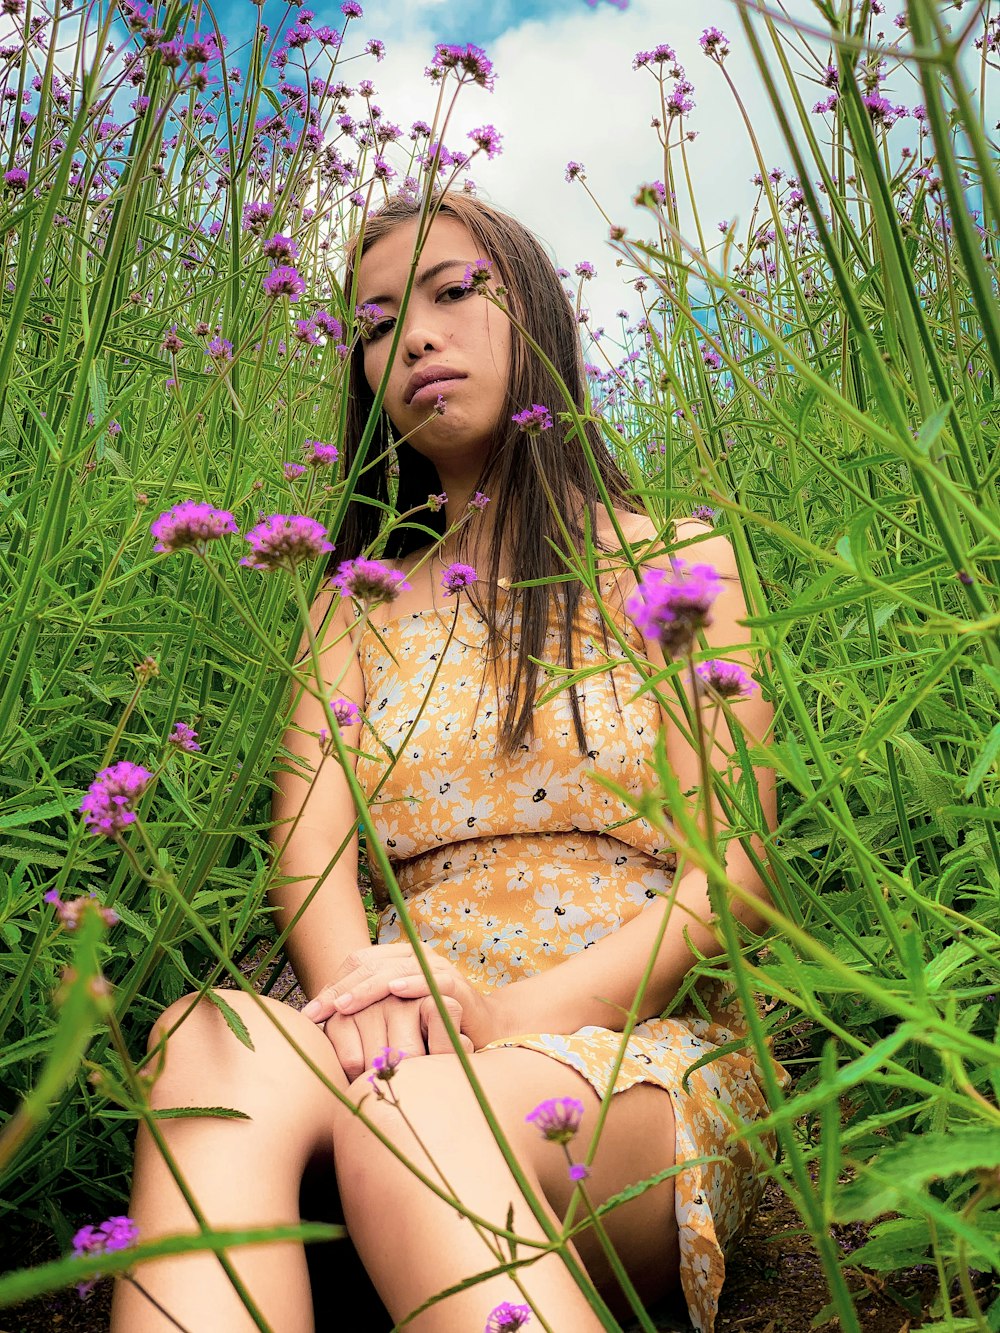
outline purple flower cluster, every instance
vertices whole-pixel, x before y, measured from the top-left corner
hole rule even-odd
[[[445,596],[453,595],[477,582],[478,576],[474,567],[460,562],[455,562],[444,568],[442,575],[442,586],[444,590]]]
[[[756,685],[740,665],[720,659],[712,659],[698,664],[695,668],[695,676],[703,685],[709,687],[713,693],[723,698],[746,698],[756,689]]]
[[[540,435],[544,431],[552,428],[553,420],[548,408],[540,404],[533,404],[531,407],[513,415],[511,420],[521,431],[530,436]]]
[[[72,1258],[91,1257],[115,1252],[130,1248],[137,1243],[139,1234],[138,1227],[127,1215],[111,1216],[98,1226],[87,1225],[77,1231],[72,1239]],[[89,1282],[78,1285],[78,1294],[82,1297],[88,1296],[100,1274]]]
[[[624,605],[626,613],[647,638],[659,640],[667,656],[675,656],[689,649],[696,631],[711,624],[710,609],[722,586],[716,570],[712,566],[701,564],[690,566],[682,560],[675,560],[670,572],[659,569],[648,570]]]
[[[702,51],[708,56],[721,64],[731,50],[728,38],[719,28],[712,26],[703,31],[699,40]]]
[[[480,257],[467,266],[460,285],[465,289],[471,289],[477,291],[482,291],[487,287],[491,279],[493,264],[491,260]]]
[[[495,1307],[489,1314],[485,1328],[484,1333],[514,1333],[528,1323],[531,1317],[531,1308],[527,1305],[518,1305],[507,1302],[503,1302]]]
[[[584,1106],[579,1100],[571,1097],[544,1100],[525,1117],[526,1122],[535,1124],[546,1140],[564,1144],[568,1143],[577,1133],[584,1113]]]
[[[169,553],[189,549],[199,554],[204,554],[209,543],[229,534],[236,534],[238,530],[233,516],[230,512],[218,509],[207,503],[191,501],[183,501],[158,516],[150,526],[151,535],[157,539],[154,545],[154,551]]]
[[[409,588],[402,573],[390,569],[380,561],[358,558],[341,563],[331,583],[343,596],[348,596],[368,607],[393,601],[402,590]]]
[[[383,309],[374,303],[366,303],[355,308],[355,320],[360,338],[365,342],[371,339],[378,325],[385,318]]]
[[[287,265],[280,264],[275,266],[264,279],[262,284],[265,294],[274,299],[286,297],[291,301],[297,300],[305,290],[305,285],[295,268]]]
[[[336,722],[342,728],[354,725],[359,721],[360,711],[357,705],[348,699],[342,697],[331,701],[331,711]]]
[[[484,511],[490,502],[490,498],[481,492],[476,491],[468,502],[469,509],[481,512]]]
[[[310,467],[317,469],[335,464],[339,457],[339,452],[336,446],[332,444],[328,444],[318,440],[306,440],[303,445],[303,453],[305,461]]]
[[[98,772],[79,808],[90,832],[116,838],[136,819],[134,808],[154,776],[148,770],[129,761],[120,761]]]
[[[119,917],[112,909],[102,906],[94,893],[67,901],[62,900],[57,890],[52,889],[43,896],[44,901],[55,906],[58,919],[66,930],[73,931],[77,929],[85,911],[97,911],[106,926],[112,926],[118,923]]]
[[[502,152],[502,136],[493,125],[489,124],[470,131],[467,137],[473,142],[477,150],[485,151],[489,160],[491,160]]]
[[[189,753],[200,752],[201,748],[197,741],[197,732],[182,721],[176,721],[167,739],[169,743],[177,749]]]
[[[298,244],[291,238],[278,233],[262,244],[262,253],[277,264],[285,264],[293,262],[298,258]]]
[[[245,539],[252,547],[251,553],[240,560],[240,564],[266,572],[280,569],[293,570],[304,561],[332,551],[334,547],[327,539],[327,530],[316,520],[303,515],[274,514],[264,519],[245,535]]]
[[[441,78],[449,71],[455,71],[460,83],[473,82],[489,91],[493,91],[495,76],[492,64],[481,47],[471,44],[463,46],[450,44],[439,44],[427,73],[431,78]]]
[[[3,180],[8,189],[15,193],[19,193],[26,190],[29,182],[29,176],[26,170],[18,168],[14,168],[4,173]]]

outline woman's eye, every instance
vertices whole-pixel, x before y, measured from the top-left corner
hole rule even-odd
[[[452,301],[459,301],[470,295],[471,289],[460,285],[456,285],[448,288],[442,293],[442,296]]]
[[[373,325],[365,339],[366,342],[374,342],[391,332],[395,321],[391,318],[386,318]]]

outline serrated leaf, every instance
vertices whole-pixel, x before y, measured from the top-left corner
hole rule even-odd
[[[1000,722],[997,722],[984,743],[981,753],[970,771],[969,775],[963,790],[963,795],[968,798],[975,791],[997,759],[1000,754]]]
[[[910,1136],[883,1152],[859,1169],[858,1177],[839,1191],[835,1216],[842,1221],[865,1220],[897,1209],[904,1187],[906,1196],[911,1197],[916,1190],[933,1180],[980,1170],[1000,1169],[1000,1135],[995,1128],[968,1127],[941,1132],[928,1132]]]
[[[845,1263],[878,1271],[895,1271],[921,1262],[931,1245],[930,1228],[925,1218],[895,1218],[877,1225],[873,1228],[868,1241],[858,1249],[851,1252],[845,1259]]]
[[[152,1112],[155,1119],[172,1119],[198,1117],[251,1120],[251,1116],[245,1112],[231,1108],[215,1106],[213,1107],[181,1107],[157,1109]]]
[[[0,816],[0,830],[22,827],[40,821],[52,818],[59,815],[68,816],[74,813],[72,808],[65,800],[52,800],[41,805],[23,809],[15,810]]]
[[[230,1029],[240,1042],[252,1051],[255,1049],[245,1024],[239,1015],[217,990],[209,989],[206,993],[206,997],[218,1008]]]

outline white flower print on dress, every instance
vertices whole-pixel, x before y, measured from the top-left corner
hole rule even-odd
[[[507,789],[513,801],[514,813],[520,827],[526,830],[544,828],[551,825],[556,807],[565,805],[569,792],[565,777],[557,771],[556,765],[552,761],[536,763],[521,771],[507,783]]]
[[[534,914],[534,922],[543,930],[558,929],[563,932],[569,932],[590,920],[592,914],[574,902],[573,890],[561,888],[555,883],[545,885],[537,889],[534,894],[534,901],[539,904],[540,910]]]

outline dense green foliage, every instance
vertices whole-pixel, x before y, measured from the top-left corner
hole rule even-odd
[[[870,4],[816,5],[815,30],[803,36],[742,11],[740,38],[754,53],[787,136],[791,180],[758,156],[760,203],[747,235],[681,230],[676,196],[690,189],[684,117],[662,63],[664,188],[647,187],[648,239],[612,234],[647,314],[593,381],[593,411],[658,523],[710,505],[740,560],[764,686],[778,713],[772,745],[741,735],[744,760],[777,770],[781,823],[766,836],[777,909],[763,953],[730,930],[726,966],[766,1000],[752,1026],[759,1045],[794,1029],[800,1052],[791,1093],[770,1089],[782,1153],[773,1168],[819,1247],[843,1329],[859,1327],[830,1222],[880,1219],[851,1262],[887,1271],[927,1258],[941,1276],[936,1328],[1000,1330],[1000,1300],[980,1311],[970,1270],[1000,1270],[1000,853],[997,437],[1000,432],[1000,173],[986,113],[1000,30],[988,7],[908,0],[905,27],[880,39]],[[312,341],[296,324],[308,311],[264,295],[263,231],[244,226],[246,204],[272,203],[266,231],[295,237],[308,310],[327,309],[349,345],[357,330],[335,276],[361,188],[376,202],[375,141],[352,142],[333,123],[344,106],[319,99],[329,146],[316,152],[299,96],[264,86],[270,57],[260,32],[239,88],[221,58],[210,97],[151,50],[139,60],[97,55],[123,20],[107,9],[85,52],[76,16],[52,12],[47,46],[2,57],[8,88],[42,80],[33,132],[8,119],[5,157],[29,177],[0,194],[0,469],[0,936],[3,1216],[44,1220],[65,1246],[80,1220],[121,1210],[143,1085],[137,1073],[147,1028],[166,1002],[227,977],[249,986],[238,961],[273,929],[267,910],[269,792],[302,631],[301,607],[320,579],[240,568],[241,538],[226,538],[205,558],[154,553],[149,521],[180,499],[211,500],[247,531],[263,512],[312,513],[335,537],[352,479],[318,470],[283,478],[306,439],[341,439],[346,365],[334,336]],[[124,759],[153,771],[137,834],[118,842],[89,834],[77,810],[97,769]],[[95,895],[120,917],[116,926],[65,932],[43,894]],[[920,86],[920,117],[881,107],[880,79],[898,58]],[[743,835],[762,828],[751,784],[735,776],[719,795]],[[690,855],[725,879],[719,850],[686,829]],[[178,720],[198,729],[200,753],[182,752],[167,739]],[[285,117],[298,139],[254,133],[261,116]],[[140,115],[109,109],[131,86],[150,102]],[[658,803],[676,813],[679,799],[661,765]],[[825,113],[811,110],[810,79],[835,98]],[[0,1304],[28,1292],[32,1282],[0,1281]],[[168,36],[189,16],[175,6],[159,18]],[[78,38],[83,78],[62,76]],[[706,76],[729,80],[720,47]],[[442,82],[438,125],[459,80]],[[35,1285],[71,1280],[68,1266]],[[206,354],[214,336],[234,349]]]

